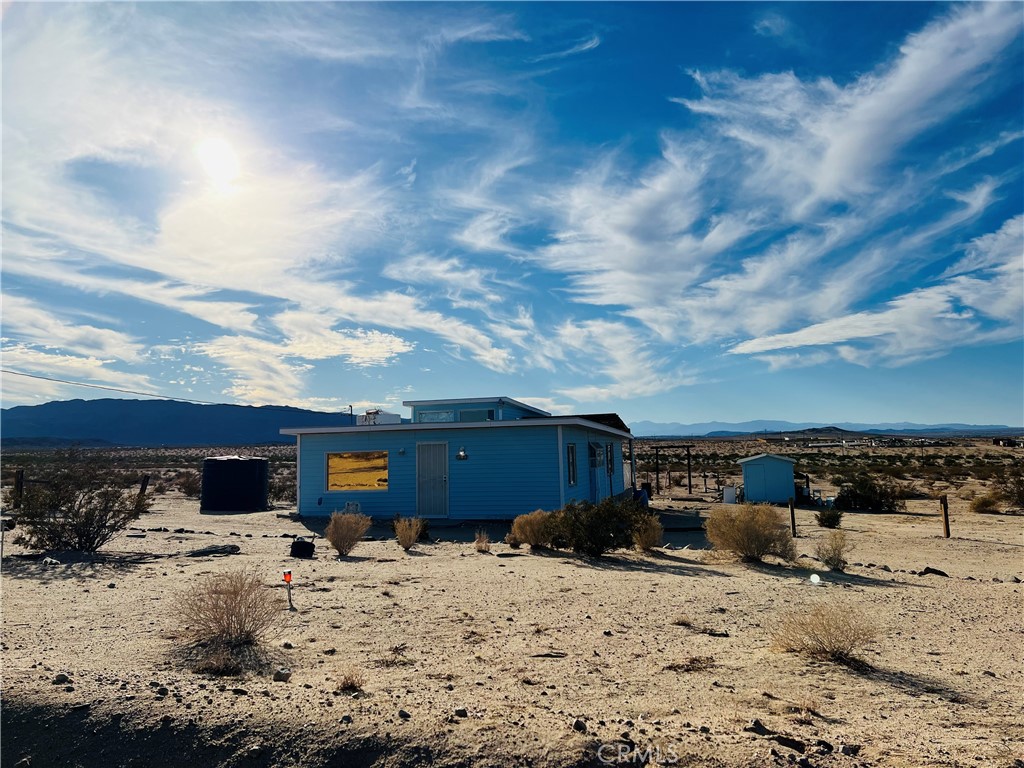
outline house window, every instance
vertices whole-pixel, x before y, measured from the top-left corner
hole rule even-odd
[[[362,451],[360,452],[330,453],[326,454],[327,466],[327,491],[371,491],[388,489],[388,451]]]
[[[567,444],[567,462],[568,484],[574,487],[577,483],[577,454],[576,450],[577,446],[574,444]]]
[[[480,410],[465,410],[461,411],[459,420],[462,422],[473,422],[494,421],[494,410]]]
[[[605,447],[607,473],[609,476],[614,475],[614,451],[613,444],[607,443]]]
[[[422,411],[418,413],[418,421],[421,423],[442,423],[455,421],[453,410],[445,410],[441,411]]]

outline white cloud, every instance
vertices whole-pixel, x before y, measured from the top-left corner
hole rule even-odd
[[[526,60],[530,63],[537,63],[550,60],[565,58],[596,49],[602,42],[600,36],[594,34],[582,39],[566,49],[552,52],[535,56]]]

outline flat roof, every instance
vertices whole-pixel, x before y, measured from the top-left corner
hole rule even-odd
[[[435,430],[480,429],[502,429],[547,426],[578,426],[625,439],[634,438],[630,431],[615,428],[606,424],[579,416],[549,416],[545,418],[529,418],[505,421],[470,422],[411,423],[397,424],[296,428],[283,428],[278,431],[284,435],[339,434],[377,432],[409,432]]]
[[[403,405],[409,407],[443,405],[460,405],[476,403],[487,403],[492,402],[507,403],[532,412],[545,416],[550,416],[550,413],[505,396],[496,396],[492,397],[466,398],[403,401]]]

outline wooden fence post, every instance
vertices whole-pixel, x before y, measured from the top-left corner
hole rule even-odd
[[[788,502],[789,509],[790,513],[791,523],[791,532],[793,538],[797,538],[797,533],[795,515],[795,502],[793,497],[789,497]]]
[[[950,530],[947,495],[943,494],[939,498],[943,522],[944,538],[950,538]]]
[[[138,494],[136,499],[135,506],[136,511],[141,511],[144,504],[146,493],[150,479],[150,475],[148,474],[143,476]]]
[[[12,503],[13,509],[20,509],[24,491],[25,473],[25,469],[17,469],[15,474],[12,498]]]

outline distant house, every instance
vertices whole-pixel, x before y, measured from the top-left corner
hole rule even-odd
[[[328,515],[336,511],[357,511],[375,518],[390,518],[396,514],[440,519],[507,520],[536,509],[556,510],[571,500],[598,501],[626,490],[622,442],[628,440],[632,456],[632,435],[617,414],[558,416],[506,397],[407,401],[402,404],[412,409],[411,421],[339,427],[281,429],[281,433],[297,438],[298,512],[303,515]]]
[[[761,454],[739,460],[742,470],[743,480],[744,500],[752,502],[784,503],[794,496],[794,470],[795,460],[787,457],[774,454]]]

